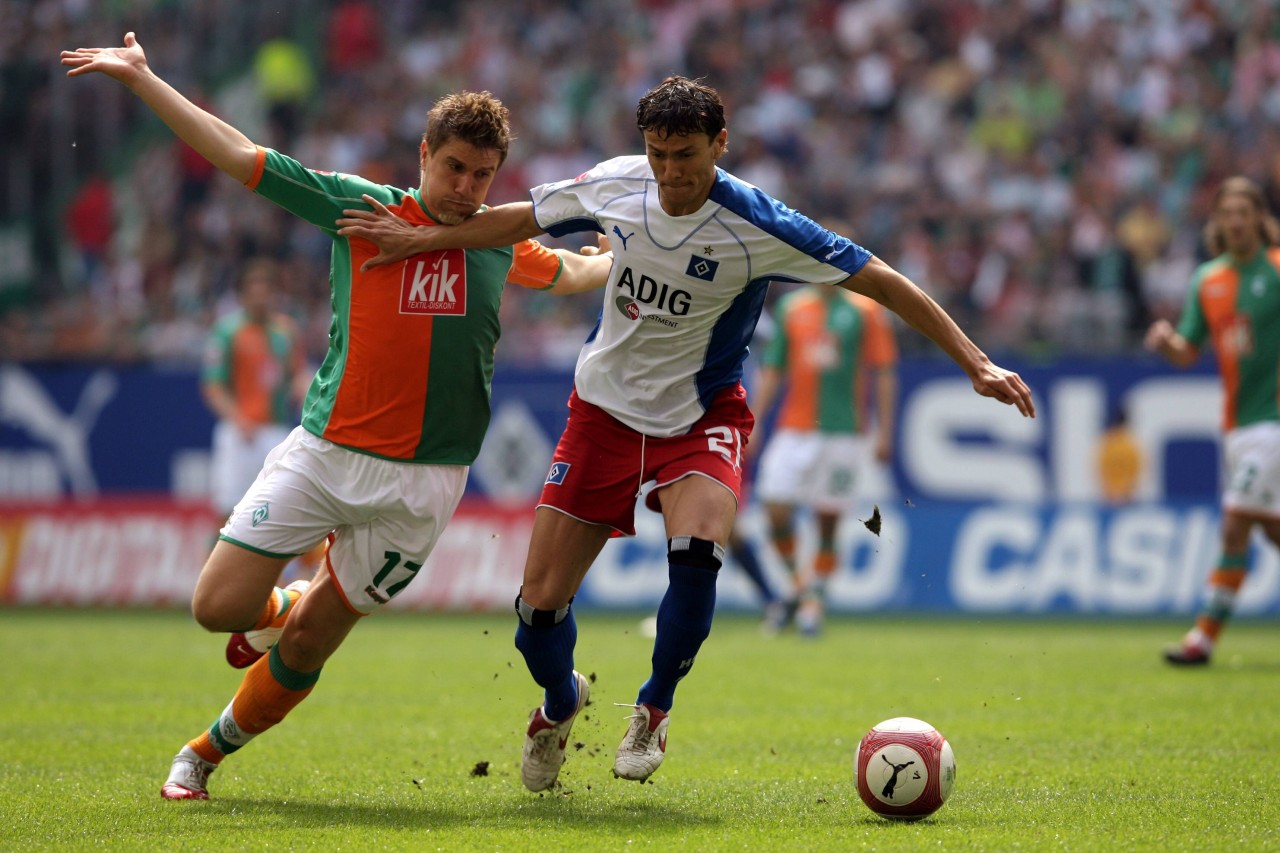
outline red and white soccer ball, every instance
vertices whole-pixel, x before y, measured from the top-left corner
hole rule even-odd
[[[860,741],[855,762],[855,779],[861,799],[874,812],[886,818],[898,820],[918,820],[938,810],[949,796],[955,780],[955,762],[952,750],[946,739],[931,725],[916,718],[898,717],[878,723]]]

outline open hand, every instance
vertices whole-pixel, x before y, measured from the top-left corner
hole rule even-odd
[[[430,245],[432,229],[416,226],[398,216],[377,200],[366,194],[361,199],[370,206],[372,210],[344,209],[342,218],[336,220],[338,235],[350,238],[357,238],[369,241],[379,250],[377,255],[362,263],[360,272],[366,272],[374,267],[397,262],[432,249]]]
[[[972,379],[974,390],[981,395],[996,399],[1006,404],[1013,405],[1026,417],[1035,417],[1035,408],[1030,389],[1018,374],[993,364],[987,364],[977,376]]]
[[[1170,344],[1175,335],[1175,331],[1171,323],[1164,319],[1159,319],[1152,324],[1144,336],[1144,347],[1149,351],[1162,354]]]
[[[148,69],[145,55],[133,32],[127,32],[124,37],[124,46],[108,48],[80,48],[60,52],[60,63],[68,68],[67,77],[74,77],[98,71],[117,80],[127,83]]]

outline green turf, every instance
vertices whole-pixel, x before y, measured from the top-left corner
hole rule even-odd
[[[721,616],[673,711],[667,763],[646,785],[611,778],[612,753],[625,728],[623,708],[647,673],[649,642],[638,634],[638,618],[580,613],[579,668],[595,677],[593,702],[578,722],[559,791],[539,796],[521,788],[517,768],[523,725],[537,695],[512,644],[512,617],[380,615],[361,624],[327,668],[315,693],[284,722],[229,759],[211,780],[212,801],[172,803],[157,796],[173,752],[221,711],[240,680],[221,660],[222,642],[177,613],[0,610],[0,850],[108,846],[116,849],[709,850],[1280,850],[1280,630],[1271,622],[1232,625],[1213,668],[1174,672],[1157,658],[1158,649],[1184,626],[1168,622],[925,619],[884,616],[834,621],[819,641],[762,637],[747,616]],[[912,825],[886,822],[864,808],[850,779],[855,745],[868,726],[897,714],[924,718],[939,727],[953,744],[959,776],[951,799],[934,817]]]

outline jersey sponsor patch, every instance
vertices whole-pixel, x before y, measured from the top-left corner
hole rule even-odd
[[[465,316],[466,312],[466,297],[467,291],[465,250],[454,248],[412,257],[405,262],[400,295],[400,313],[405,314]]]
[[[694,255],[691,256],[686,270],[686,274],[693,277],[710,282],[713,281],[719,266],[719,262],[706,257]]]
[[[546,481],[546,484],[562,485],[571,465],[570,463],[562,462],[556,462],[551,465]]]
[[[638,303],[630,297],[624,294],[617,297],[615,303],[619,310],[626,316],[633,321],[640,318],[641,312]]]
[[[1252,316],[1241,313],[1232,317],[1224,323],[1219,338],[1219,345],[1224,352],[1238,358],[1247,357],[1254,353],[1254,336],[1252,326]]]

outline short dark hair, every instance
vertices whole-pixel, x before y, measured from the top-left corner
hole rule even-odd
[[[670,76],[640,99],[637,109],[637,125],[641,131],[654,131],[659,137],[682,136],[703,133],[713,138],[725,128],[724,106],[717,91],[700,80],[693,80],[680,76]]]
[[[457,139],[478,148],[496,150],[500,155],[499,166],[506,159],[511,139],[509,112],[500,100],[487,91],[469,92],[464,91],[444,96],[437,100],[427,115],[427,129],[423,138],[430,152],[434,152],[452,139]]]

